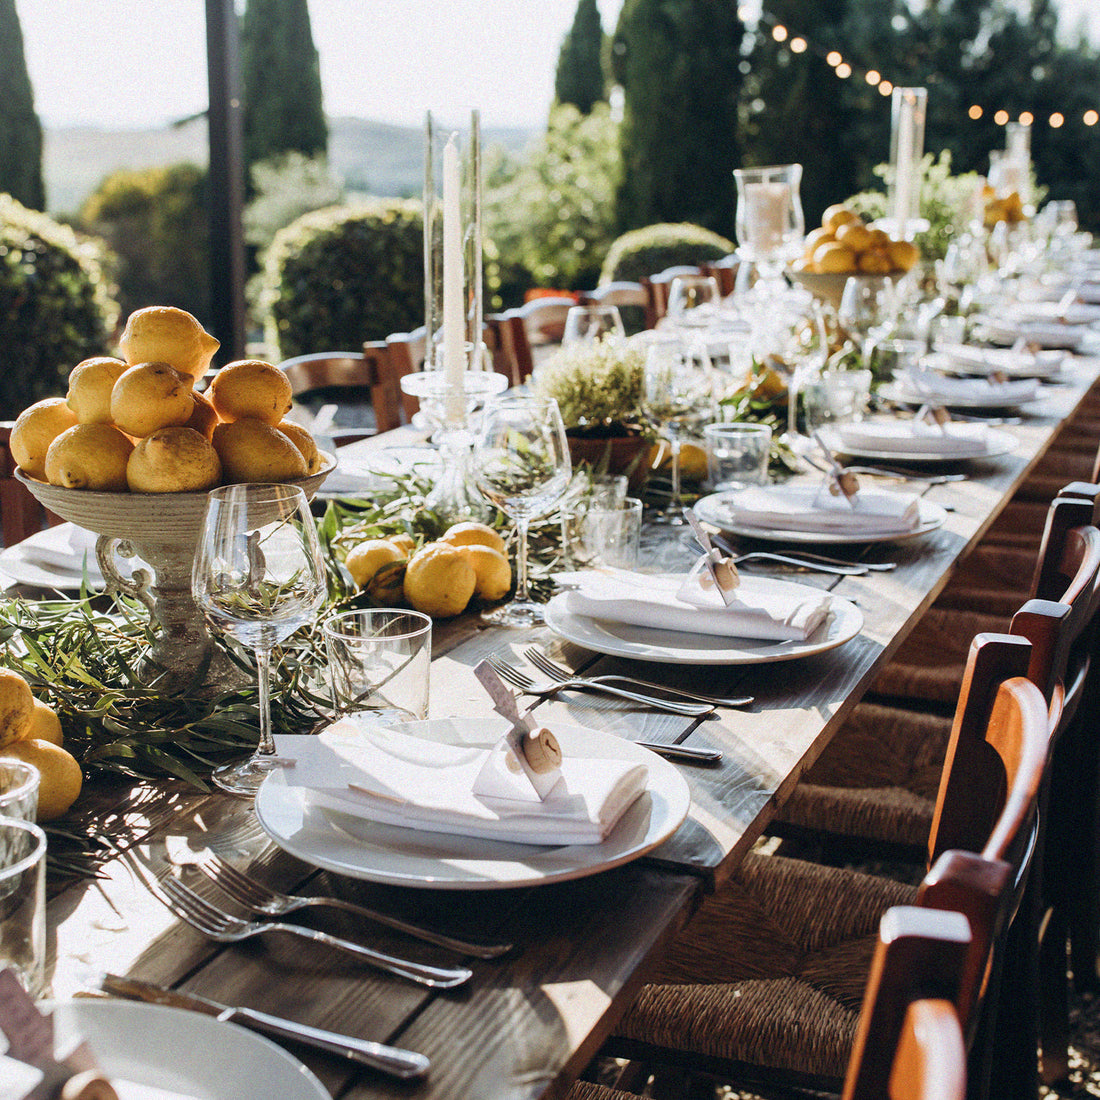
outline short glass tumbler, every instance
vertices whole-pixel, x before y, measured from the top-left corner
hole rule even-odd
[[[772,429],[769,425],[752,423],[716,423],[705,426],[704,433],[709,481],[713,489],[722,490],[764,484],[767,480],[769,458],[772,440]]]
[[[46,994],[45,859],[47,843],[45,833],[32,822],[6,817],[0,819],[0,970],[9,968],[31,996],[37,998]]]
[[[38,794],[40,783],[40,774],[34,766],[18,760],[0,758],[0,818],[7,817],[34,822],[36,817]]]
[[[402,609],[377,608],[348,611],[329,617],[323,624],[333,704],[337,714],[359,713],[393,725],[426,719],[428,714],[432,619],[423,613]]]

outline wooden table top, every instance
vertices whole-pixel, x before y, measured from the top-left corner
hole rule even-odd
[[[693,800],[687,822],[654,853],[620,868],[571,882],[532,888],[456,892],[391,887],[329,876],[283,853],[266,839],[248,803],[175,785],[101,784],[81,798],[81,818],[124,845],[137,844],[149,858],[186,865],[189,852],[207,846],[282,889],[334,893],[407,915],[455,934],[506,938],[517,948],[500,960],[471,962],[475,978],[464,988],[439,994],[352,964],[345,957],[276,935],[229,947],[213,944],[172,917],[119,858],[107,863],[100,876],[71,884],[53,896],[49,906],[53,993],[60,1000],[94,987],[99,971],[114,971],[284,1015],[306,1023],[419,1050],[433,1060],[428,1079],[404,1085],[328,1056],[292,1047],[336,1097],[432,1100],[559,1097],[594,1055],[665,945],[688,918],[701,893],[722,884],[766,827],[774,812],[950,577],[954,565],[987,529],[1097,378],[1100,362],[1079,360],[1074,384],[1057,387],[1011,431],[1019,443],[1013,453],[968,464],[970,481],[923,488],[925,498],[950,508],[942,528],[911,540],[866,548],[866,560],[896,560],[895,571],[855,577],[806,579],[858,604],[866,620],[860,635],[836,649],[788,663],[697,668],[635,663],[594,655],[557,639],[549,632],[489,628],[472,616],[439,625],[434,642],[431,691],[433,716],[490,714],[489,703],[472,670],[488,653],[519,656],[534,641],[579,669],[617,670],[719,694],[752,694],[754,705],[695,720],[645,712],[613,700],[577,693],[539,704],[536,712],[545,725],[568,722],[633,737],[720,748],[724,759],[715,767],[682,766]],[[312,911],[304,920],[410,956],[450,962],[439,952],[334,912]]]

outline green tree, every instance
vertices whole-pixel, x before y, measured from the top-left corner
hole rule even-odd
[[[22,32],[14,0],[0,0],[0,149],[0,192],[9,193],[27,208],[45,210],[45,193],[42,171],[43,134],[41,124],[34,110],[33,95],[25,60]]]
[[[323,110],[318,54],[313,42],[307,0],[248,0],[242,21],[241,38],[244,149],[246,166],[249,172],[254,164],[293,151],[311,157],[327,154],[328,129]]]
[[[147,305],[170,305],[187,310],[206,323],[210,322],[209,225],[207,213],[207,171],[193,164],[181,163],[142,170],[120,170],[107,177],[84,203],[79,214],[82,227],[106,240],[117,257],[118,298],[126,314]]]
[[[558,59],[555,81],[555,96],[558,103],[575,105],[582,114],[589,114],[596,104],[606,99],[602,58],[604,37],[600,15],[596,0],[579,0],[572,27],[565,37]]]
[[[612,44],[611,54],[614,77],[623,90],[622,156],[623,174],[617,197],[617,225],[623,231],[653,223],[691,221],[731,237],[735,207],[732,171],[741,162],[737,125],[744,27],[731,0],[625,0]]]

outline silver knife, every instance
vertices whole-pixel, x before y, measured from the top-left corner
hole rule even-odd
[[[137,979],[105,973],[100,983],[102,989],[116,996],[200,1012],[224,1022],[229,1021],[272,1035],[293,1040],[315,1048],[336,1054],[399,1078],[406,1079],[424,1076],[430,1068],[429,1058],[419,1053],[351,1036],[342,1035],[288,1020],[249,1008],[228,1006],[196,994],[166,988]]]

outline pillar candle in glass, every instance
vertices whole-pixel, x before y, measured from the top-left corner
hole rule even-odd
[[[461,380],[464,370],[481,368],[482,292],[482,197],[479,111],[457,110],[427,112],[425,130],[424,231],[426,367],[445,370],[449,383],[445,417],[456,426],[466,419],[466,398]]]
[[[892,232],[899,237],[911,238],[916,231],[920,212],[921,164],[924,146],[924,134],[927,103],[927,89],[919,87],[894,87],[892,94],[891,168],[889,177],[890,191],[889,209]]]

